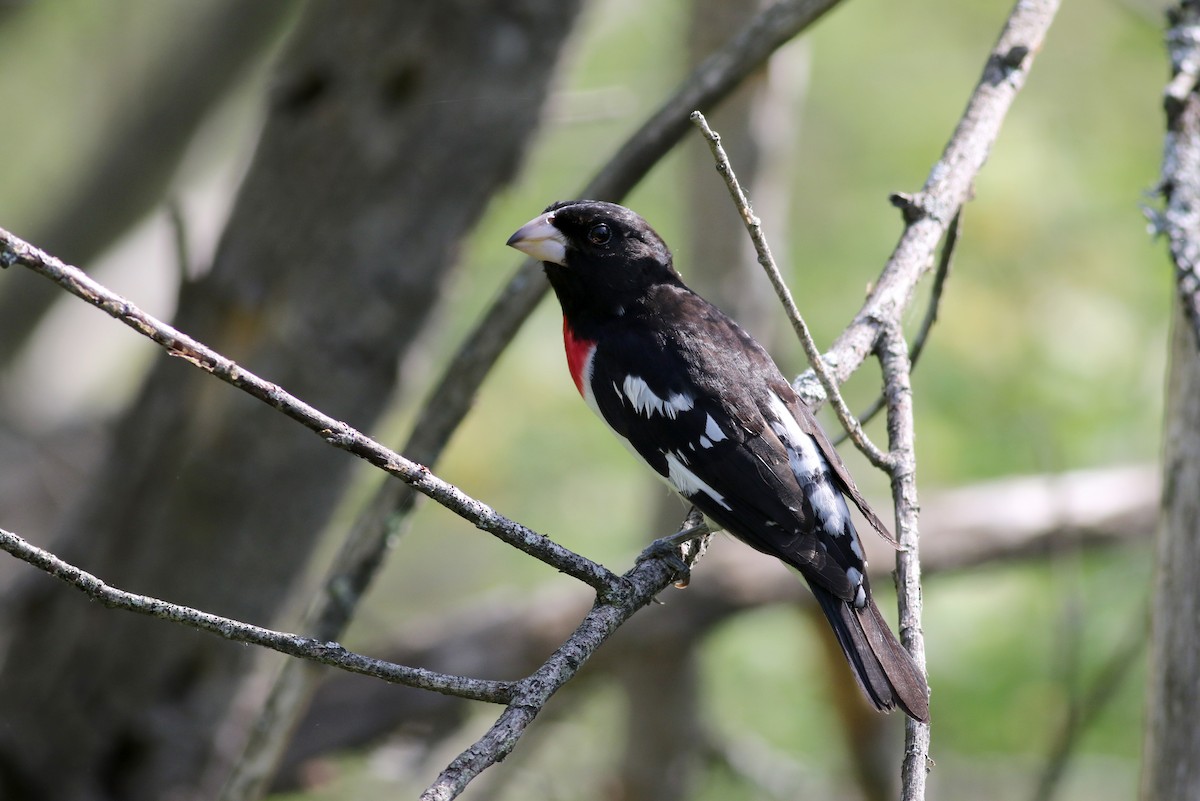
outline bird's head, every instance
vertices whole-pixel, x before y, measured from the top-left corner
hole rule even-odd
[[[581,303],[593,308],[619,308],[645,294],[650,287],[664,283],[677,284],[681,281],[672,266],[671,254],[661,237],[636,213],[620,205],[594,200],[556,202],[512,235],[506,244],[543,262],[549,279],[565,308]]]

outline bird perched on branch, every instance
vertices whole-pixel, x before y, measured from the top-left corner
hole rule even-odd
[[[880,534],[894,543],[885,526],[865,501],[823,431],[764,349],[740,325],[685,286],[662,239],[639,215],[617,204],[583,200],[555,203],[512,235],[507,244],[541,261],[563,310],[566,357],[573,381],[589,407],[615,432],[619,439],[707,517],[749,545],[794,567],[808,582],[867,698],[880,710],[901,709],[916,720],[928,720],[928,689],[923,673],[893,635],[871,597],[864,554],[846,502],[848,497]]]

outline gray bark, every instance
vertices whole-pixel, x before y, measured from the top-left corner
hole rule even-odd
[[[1152,217],[1168,244],[1177,285],[1165,412],[1162,504],[1157,543],[1157,570],[1154,590],[1140,798],[1144,800],[1200,798],[1200,728],[1196,724],[1200,710],[1197,677],[1200,671],[1200,485],[1200,301],[1198,210],[1200,206],[1200,36],[1200,2],[1184,0],[1168,11],[1167,49],[1173,72],[1163,96],[1166,128],[1160,187],[1166,208]]]
[[[478,217],[492,192],[512,175],[535,123],[557,54],[578,8],[576,3],[360,0],[310,4],[279,69],[264,132],[209,275],[182,288],[176,326],[355,427],[370,428],[393,390],[397,363],[420,329],[453,267],[458,242]],[[207,375],[164,357],[153,367],[142,393],[117,427],[114,446],[85,497],[61,525],[56,550],[118,585],[248,621],[270,623],[287,599],[347,478],[352,458],[329,449],[310,433]],[[212,755],[213,735],[254,658],[253,651],[178,628],[97,609],[42,578],[29,580],[13,603],[8,655],[0,679],[0,796],[28,800],[195,798],[200,773]]]
[[[1141,794],[1143,800],[1200,798],[1200,702],[1196,679],[1200,674],[1200,491],[1200,368],[1200,353],[1190,321],[1177,301],[1167,395],[1161,519],[1158,528],[1157,567],[1153,604]]]

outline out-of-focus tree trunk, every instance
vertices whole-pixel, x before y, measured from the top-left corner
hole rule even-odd
[[[279,0],[246,4],[240,0],[210,1],[197,20],[166,38],[153,67],[135,80],[107,118],[102,144],[89,168],[74,176],[65,197],[39,227],[22,233],[32,241],[67,262],[85,267],[105,248],[160,203],[198,126],[272,39],[295,4]],[[29,276],[30,281],[9,281],[0,297],[0,365],[8,365],[25,343],[47,309],[60,294],[54,284]]]
[[[1157,548],[1140,798],[1145,801],[1200,798],[1200,692],[1196,692],[1200,668],[1200,350],[1200,278],[1200,101],[1196,67],[1200,6],[1196,0],[1183,0],[1168,10],[1167,51],[1173,72],[1163,97],[1167,120],[1160,188],[1166,206],[1154,219],[1168,244],[1177,282],[1165,409],[1162,496]]]
[[[1195,334],[1177,301],[1167,394],[1161,519],[1158,534],[1156,583],[1152,614],[1153,618],[1141,791],[1143,801],[1200,798],[1200,694],[1197,684],[1200,673],[1200,357]]]
[[[368,430],[393,390],[397,363],[418,332],[453,266],[459,243],[496,189],[511,177],[524,150],[578,3],[541,0],[510,2],[356,0],[310,3],[278,70],[264,133],[209,275],[182,288],[176,325],[324,411]],[[114,446],[84,499],[61,526],[57,551],[116,585],[253,622],[271,623],[299,576],[354,462],[276,413],[185,364],[163,357],[152,370],[141,394],[117,427]],[[190,799],[214,745],[213,736],[254,656],[254,651],[156,621],[105,611],[44,577],[34,577],[11,606],[11,634],[0,687],[0,797],[38,801]]]

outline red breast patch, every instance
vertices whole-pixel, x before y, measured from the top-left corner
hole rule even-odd
[[[584,386],[585,377],[584,372],[596,346],[595,342],[584,339],[577,338],[564,317],[563,324],[563,332],[566,357],[571,376],[581,396],[586,397]]]

